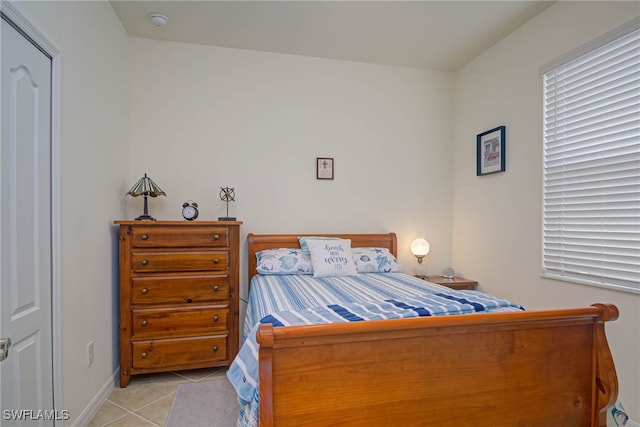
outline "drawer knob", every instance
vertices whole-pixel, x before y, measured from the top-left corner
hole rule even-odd
[[[148,260],[144,259],[141,261],[142,266],[143,265],[147,265],[148,264]]]
[[[147,326],[148,322],[147,320],[142,320],[141,323],[142,326]]]
[[[148,235],[144,234],[141,235],[141,240],[146,240],[148,239]]]
[[[213,320],[215,322],[217,322],[219,320],[219,316],[218,315],[214,315]]]
[[[220,235],[216,234],[213,236],[214,240],[218,240],[220,239]]]
[[[141,293],[146,295],[148,293],[148,289],[147,288],[143,288],[141,291]]]
[[[219,258],[214,258],[213,262],[215,263],[213,264],[219,264],[220,261]]]
[[[147,354],[148,353],[144,352],[141,354],[141,358],[145,359],[147,358]]]
[[[214,285],[213,288],[214,291],[219,291],[219,287],[218,285]]]
[[[215,353],[216,352],[218,351],[218,346],[216,345],[214,345],[212,349]]]

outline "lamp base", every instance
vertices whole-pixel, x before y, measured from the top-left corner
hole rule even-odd
[[[147,202],[148,197],[147,194],[143,194],[144,200],[144,205],[143,214],[135,219],[138,220],[151,220],[155,221],[156,219],[149,215],[148,212],[148,200]],[[146,173],[145,176],[146,178]]]
[[[428,274],[427,267],[424,262],[419,264],[416,264],[414,267],[414,275],[417,276],[425,276],[425,278]]]
[[[236,221],[236,217],[218,217],[218,221]]]
[[[136,220],[149,220],[156,221],[156,219],[149,215],[144,214],[136,218],[134,219]]]

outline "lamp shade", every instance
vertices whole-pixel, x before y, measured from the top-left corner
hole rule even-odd
[[[419,256],[423,257],[427,255],[430,251],[430,245],[428,241],[423,238],[418,238],[413,240],[411,244],[411,251],[414,256]]]
[[[156,197],[162,195],[166,196],[166,193],[150,178],[149,178],[145,172],[144,177],[139,179],[136,183],[126,194],[136,197],[141,195],[145,196]]]
[[[419,264],[421,264],[423,259],[430,251],[430,244],[426,239],[422,238],[418,238],[413,240],[410,246],[411,251],[413,255],[417,258]]]

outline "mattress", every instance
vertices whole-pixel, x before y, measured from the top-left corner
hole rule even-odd
[[[318,278],[308,275],[257,275],[252,278],[243,334],[243,344],[238,355],[228,370],[227,375],[237,392],[241,410],[238,425],[251,426],[257,425],[258,415],[258,345],[254,336],[260,323],[272,323],[275,327],[282,326],[359,321],[427,316],[453,315],[505,311],[520,311],[524,309],[517,303],[477,291],[458,291],[402,273],[365,273],[352,276]]]
[[[461,291],[453,291],[449,288],[402,273],[364,273],[351,276],[317,278],[307,275],[257,275],[252,278],[248,303],[243,332],[243,340],[247,337],[251,329],[266,315],[284,311],[296,311],[338,303],[350,303],[383,300],[396,297],[411,297],[431,294],[438,292],[459,295]],[[482,298],[482,293],[475,291],[468,291],[477,298]]]

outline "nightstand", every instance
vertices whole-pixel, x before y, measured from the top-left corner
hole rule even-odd
[[[424,280],[451,288],[457,290],[474,290],[478,284],[477,281],[455,277],[451,279],[436,275],[431,275],[429,276],[415,276]]]

